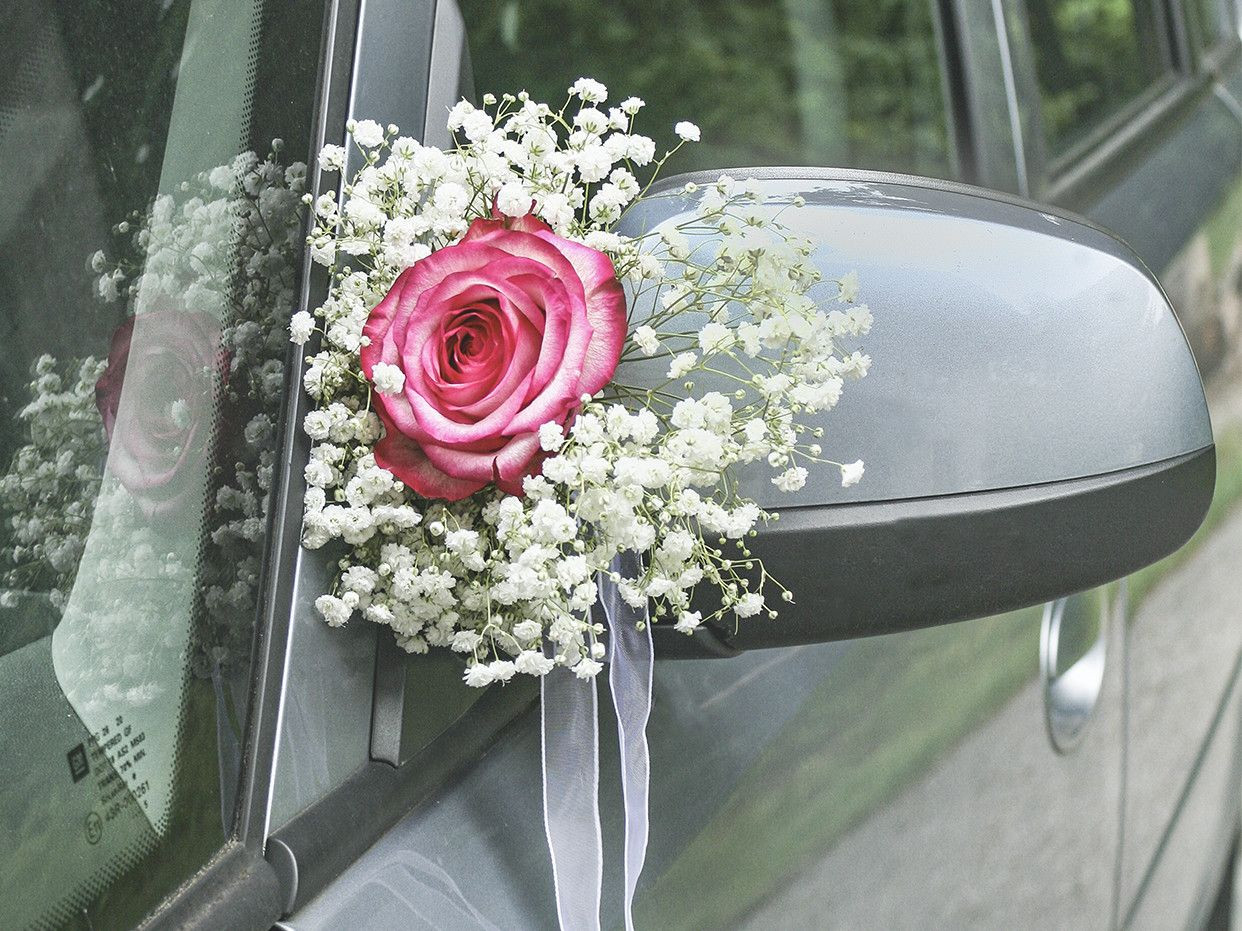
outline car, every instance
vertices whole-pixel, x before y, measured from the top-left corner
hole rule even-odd
[[[1229,923],[1242,809],[1242,576],[1242,352],[1242,42],[1232,0],[870,0],[641,3],[586,0],[180,0],[46,6],[17,0],[1,45],[10,66],[0,84],[0,294],[7,354],[0,381],[0,748],[0,924],[6,927],[542,928],[558,923],[541,811],[538,690],[526,683],[470,690],[453,655],[408,655],[376,624],[328,628],[312,604],[331,582],[335,553],[300,547],[308,400],[287,319],[324,298],[327,275],[307,259],[303,205],[338,184],[313,159],[353,119],[375,119],[431,144],[447,145],[446,115],[456,100],[521,89],[554,101],[582,74],[648,101],[642,116],[662,144],[683,117],[704,129],[675,170],[707,183],[726,170],[774,190],[805,192],[821,254],[857,265],[876,319],[873,369],[825,423],[869,472],[855,489],[813,487],[760,542],[799,597],[787,618],[684,636],[659,628],[651,724],[651,838],[635,904],[636,925],[655,928],[1200,927]],[[621,806],[611,717],[603,715],[601,803],[605,842],[604,924],[621,924]]]

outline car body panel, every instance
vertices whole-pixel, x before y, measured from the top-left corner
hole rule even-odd
[[[1239,803],[1236,778],[1226,792],[1237,755],[1235,730],[1216,731],[1218,718],[1235,716],[1236,680],[1242,648],[1242,583],[1235,571],[1242,517],[1233,509],[1242,475],[1242,373],[1239,368],[1239,270],[1242,266],[1242,127],[1238,112],[1208,79],[1189,85],[1117,163],[1120,169],[1102,165],[1093,179],[1057,190],[1056,178],[1042,181],[1056,203],[1084,214],[1119,233],[1158,275],[1187,333],[1204,379],[1218,452],[1217,494],[1207,521],[1193,540],[1173,557],[1139,572],[1131,583],[1126,615],[1127,695],[1125,820],[1119,878],[1122,921],[1157,927],[1203,901],[1205,877],[1216,876],[1222,843],[1236,833]],[[1237,53],[1228,66],[1226,85],[1240,81]],[[1193,823],[1212,828],[1195,831],[1182,826]],[[1184,842],[1170,846],[1173,834]]]

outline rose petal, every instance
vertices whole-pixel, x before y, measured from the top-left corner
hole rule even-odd
[[[458,423],[477,423],[508,402],[534,366],[543,341],[542,326],[537,327],[530,322],[530,314],[515,307],[506,292],[487,288],[492,308],[480,306],[473,312],[468,308],[453,313],[493,314],[499,327],[503,330],[501,351],[489,354],[493,364],[489,370],[480,370],[478,381],[455,386],[444,378],[439,362],[445,338],[443,321],[438,329],[426,335],[414,334],[406,339],[424,339],[421,357],[422,377],[406,383],[408,390],[424,396],[428,388],[445,403],[442,412]],[[441,299],[441,294],[450,294],[458,287],[457,276],[452,276],[425,297],[430,303]],[[475,285],[463,290],[462,299],[468,301],[480,297],[481,286]],[[517,397],[514,409],[523,401],[525,397]],[[433,429],[432,425],[423,423],[424,429]]]
[[[503,481],[520,486],[521,479],[527,474],[533,458],[541,449],[537,433],[528,433],[510,437],[500,448],[487,450],[473,450],[461,447],[447,447],[436,444],[425,444],[424,450],[429,461],[439,469],[448,470],[464,479],[471,479],[484,482]]]
[[[377,465],[386,469],[417,493],[427,498],[440,498],[454,501],[463,499],[485,487],[492,480],[470,481],[447,474],[431,463],[422,447],[416,442],[397,431],[382,411],[378,413],[385,427],[385,435],[375,445],[375,457]]]
[[[584,287],[587,316],[594,333],[583,364],[580,393],[593,394],[603,388],[611,379],[619,363],[627,330],[627,307],[623,288],[618,280],[611,260],[602,252],[572,241],[559,239],[558,246],[573,264]]]
[[[359,354],[367,378],[380,360],[399,366],[406,376],[402,395],[375,395],[386,433],[376,448],[376,460],[421,495],[458,500],[493,482],[507,493],[522,494],[521,478],[536,471],[543,457],[536,431],[547,422],[565,423],[579,406],[581,394],[598,392],[615,373],[626,333],[626,300],[610,258],[595,249],[560,238],[541,219],[525,217],[474,220],[461,242],[432,254],[405,271],[369,317],[364,331],[370,342]]]

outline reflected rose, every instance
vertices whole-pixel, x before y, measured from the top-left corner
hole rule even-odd
[[[220,346],[219,323],[204,313],[155,311],[128,318],[113,335],[106,369],[96,384],[96,404],[108,437],[108,468],[133,495],[148,518],[202,505],[199,498],[205,483],[205,453],[214,423],[216,389],[226,370]]]

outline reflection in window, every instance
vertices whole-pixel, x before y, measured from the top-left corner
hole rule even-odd
[[[0,927],[132,926],[217,851],[232,828],[269,493],[277,467],[276,422],[285,390],[286,324],[295,302],[303,242],[301,207],[319,41],[317,3],[115,2],[93,0],[55,16],[36,3],[19,2],[2,43],[15,65],[0,81],[0,160],[19,169],[0,176],[0,323],[7,359],[0,371],[0,705],[0,836]]]
[[[1142,0],[1030,0],[1027,9],[1041,101],[1041,114],[1050,151],[1059,155],[1134,101],[1169,71],[1168,59],[1153,13],[1155,6]]]
[[[1220,45],[1233,28],[1233,4],[1228,0],[1189,0],[1188,4],[1190,15],[1197,38],[1197,44],[1201,49],[1208,50]]]
[[[688,118],[702,126],[704,143],[679,153],[676,170],[769,165],[811,165],[896,170],[949,178],[955,171],[948,144],[946,107],[932,4],[924,0],[698,0],[683,2],[566,0],[466,0],[462,5],[468,29],[476,95],[528,90],[535,99],[554,104],[564,99],[568,85],[584,74],[605,82],[617,98],[636,94],[646,100],[642,124],[660,146],[671,144],[674,121]]]

